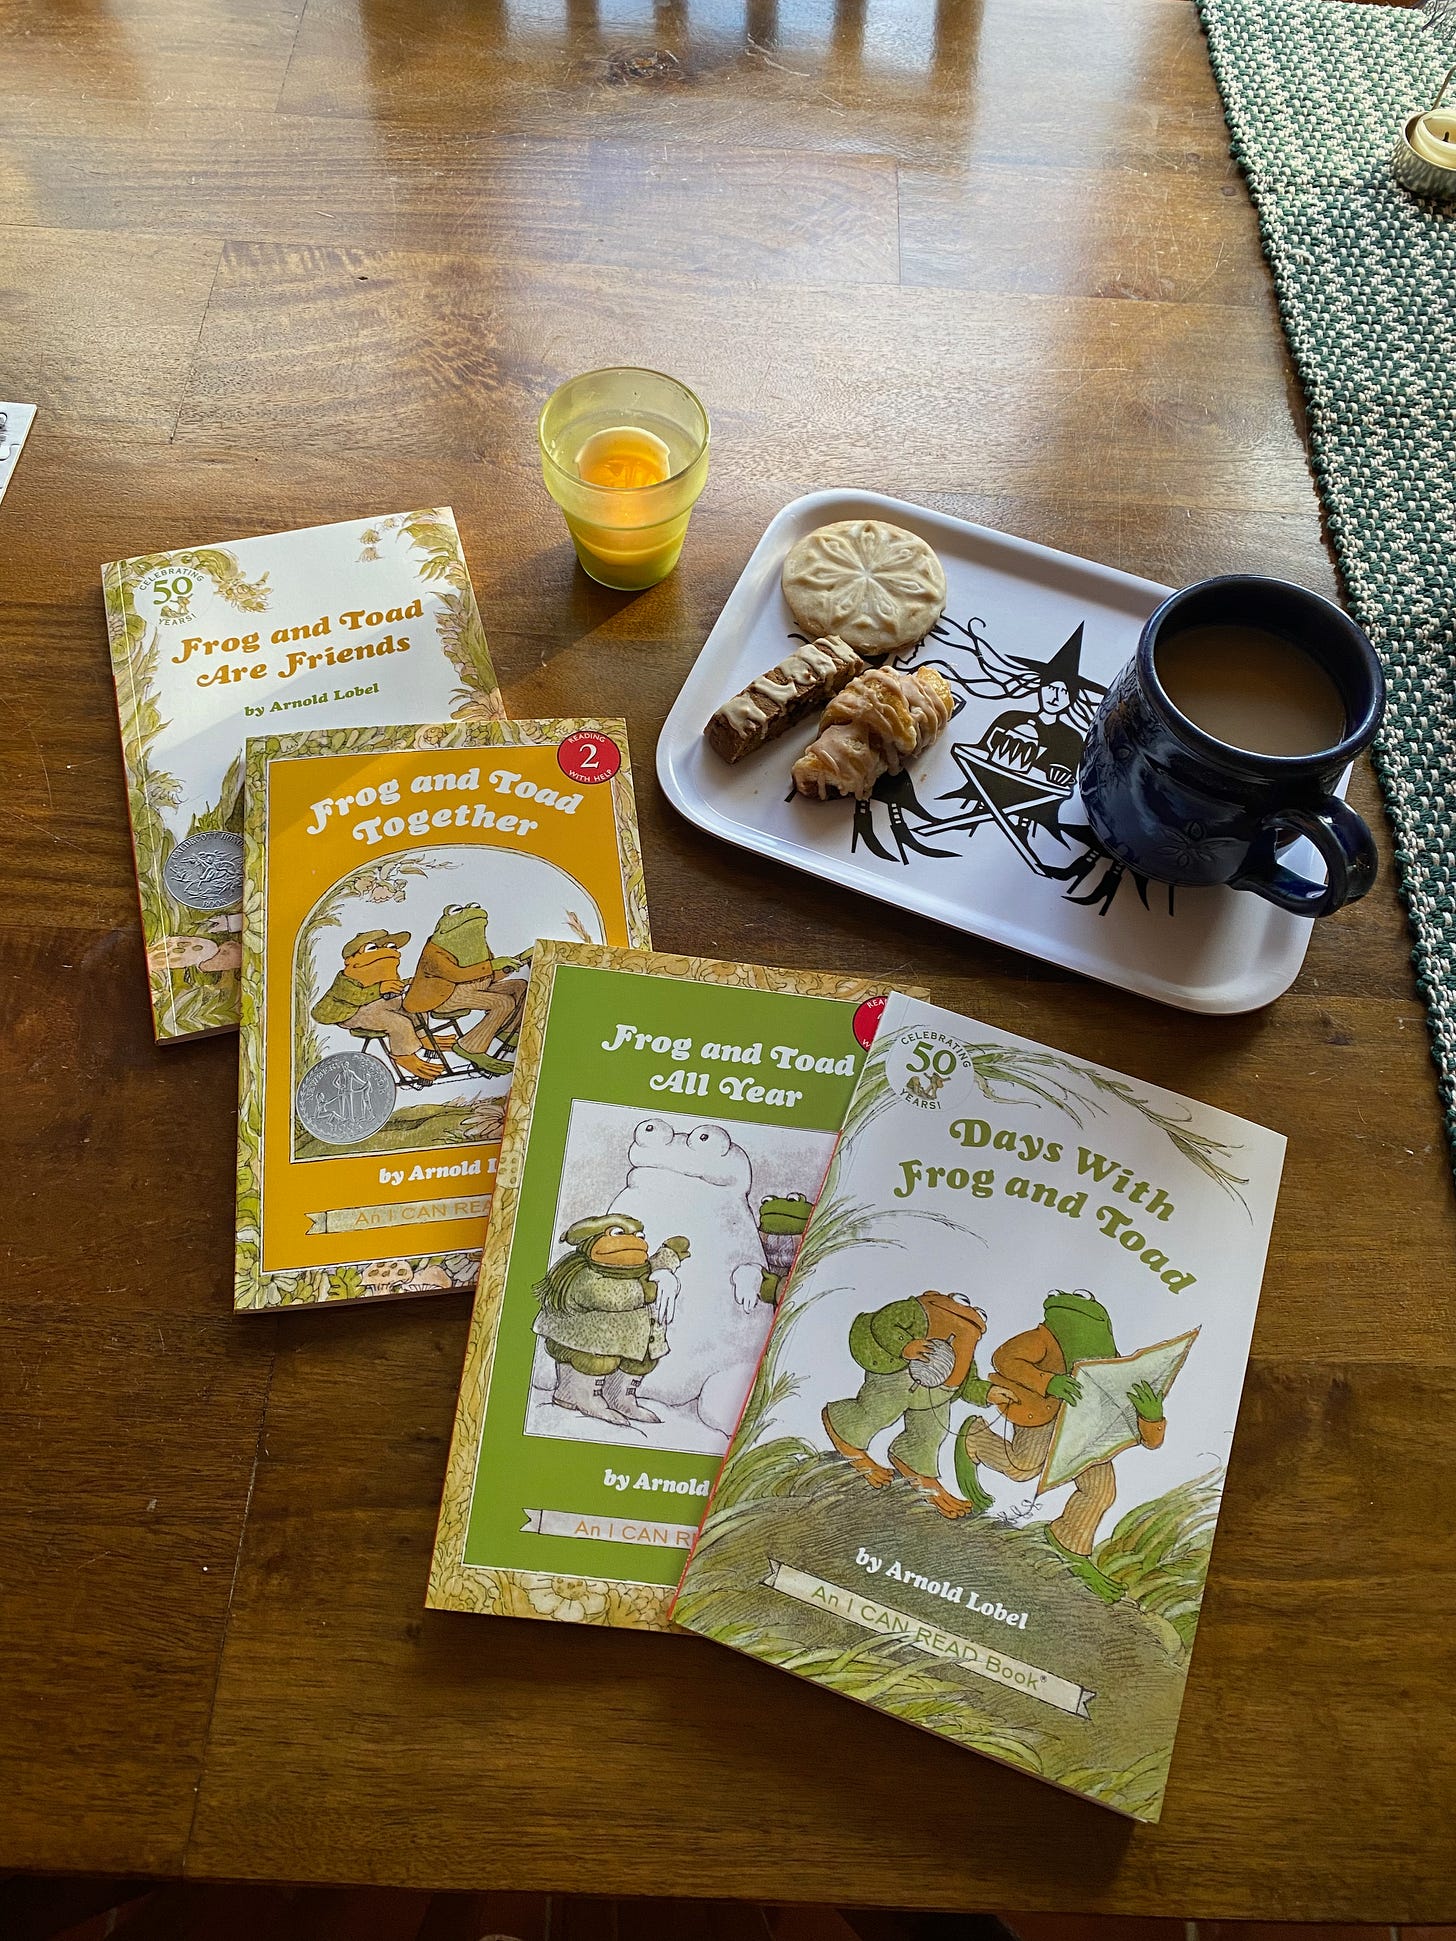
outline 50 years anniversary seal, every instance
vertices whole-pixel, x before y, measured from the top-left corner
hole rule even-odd
[[[924,1030],[901,1038],[887,1049],[885,1061],[886,1078],[898,1096],[924,1110],[940,1109],[944,1090],[956,1073],[970,1065],[969,1049],[960,1040],[936,1030]]]

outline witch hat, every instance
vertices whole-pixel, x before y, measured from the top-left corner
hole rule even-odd
[[[1080,623],[1051,660],[1043,662],[1027,657],[1007,655],[1007,660],[1037,676],[1039,687],[1060,682],[1075,699],[1089,686],[1097,686],[1080,673],[1080,661],[1084,626]]]

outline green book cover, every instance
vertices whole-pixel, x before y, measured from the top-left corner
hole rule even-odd
[[[1156,1820],[1166,1781],[1251,1338],[1285,1144],[1279,1135],[1215,1109],[898,994],[890,998],[671,1615],[676,1623],[1141,1820]]]
[[[853,977],[545,941],[534,955],[427,1596],[431,1607],[661,1630],[706,1497],[740,1412],[885,995],[884,986]]]
[[[319,728],[505,718],[452,510],[431,508],[129,558],[103,567],[104,599],[120,728],[155,1034],[160,1043],[237,1027],[240,1004],[243,750],[245,737]]]

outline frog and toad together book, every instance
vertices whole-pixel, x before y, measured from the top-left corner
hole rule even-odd
[[[674,1622],[1142,1820],[1158,1818],[1243,1381],[1283,1157],[1284,1139],[1252,1123],[898,994],[891,996],[672,1612]]]
[[[661,1628],[714,1474],[739,1415],[886,991],[860,978],[546,942],[536,953],[461,1391],[427,1602],[439,1608],[650,1629]]]
[[[137,557],[104,566],[103,582],[155,1032],[159,1042],[234,1028],[238,1022],[241,940],[243,743],[246,736],[332,726],[504,718],[497,685],[452,511],[433,508]]]
[[[252,1310],[474,1287],[533,954],[543,936],[640,947],[650,941],[626,738],[622,723],[572,720],[339,728],[248,741],[245,826],[245,905],[235,1306]]]

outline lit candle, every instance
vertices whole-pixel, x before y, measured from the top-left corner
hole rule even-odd
[[[677,565],[692,509],[707,478],[709,426],[701,404],[685,386],[659,373],[629,369],[612,369],[587,374],[560,387],[543,409],[539,427],[544,482],[565,517],[580,563],[592,578],[617,589],[634,590],[654,585]]]
[[[648,585],[665,576],[676,560],[686,519],[664,531],[661,520],[645,521],[644,511],[651,503],[651,488],[663,485],[673,474],[672,454],[665,441],[641,426],[615,425],[594,433],[581,445],[575,460],[577,476],[584,485],[595,488],[590,518],[568,521],[583,565],[592,576],[619,586]]]

